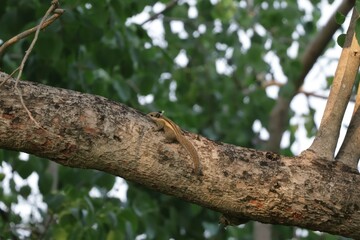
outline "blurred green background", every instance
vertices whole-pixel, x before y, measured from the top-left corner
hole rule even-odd
[[[165,114],[186,130],[198,133],[211,139],[257,149],[265,149],[270,115],[276,101],[277,86],[271,95],[263,84],[279,80],[277,76],[283,76],[283,80],[290,82],[299,74],[300,56],[319,31],[319,21],[323,5],[334,1],[296,1],[222,0],[155,1],[109,0],[99,1],[65,0],[60,2],[60,7],[66,10],[63,16],[42,32],[26,64],[22,78],[56,87],[60,87],[103,96],[143,111],[165,110]],[[224,228],[218,225],[219,213],[158,193],[98,171],[67,168],[38,157],[0,150],[0,239],[220,239],[254,239],[254,223]],[[0,0],[0,43],[25,30],[36,25],[49,7],[50,1],[38,0]],[[297,113],[290,111],[287,124],[287,142],[279,152],[290,156],[295,153],[292,149],[299,127],[305,129],[308,138],[315,134],[314,110],[304,97],[303,108],[307,110],[301,114],[303,121],[290,123]],[[9,73],[17,68],[34,35],[10,46],[0,60],[0,70]],[[340,239],[340,237],[317,233],[292,227],[271,226],[272,239]],[[145,24],[140,24],[168,5],[167,11]],[[324,90],[329,89],[330,79],[322,85]],[[278,62],[279,69],[274,68],[274,62]]]

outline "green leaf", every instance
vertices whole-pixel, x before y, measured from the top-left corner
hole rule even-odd
[[[67,231],[63,228],[56,228],[54,232],[52,237],[55,239],[62,240],[66,240],[68,239],[68,235]]]
[[[346,34],[340,34],[337,38],[337,43],[342,49],[343,47],[345,42]]]
[[[327,77],[326,80],[327,86],[329,87],[333,84],[334,78],[334,76],[329,76],[331,77]]]
[[[93,184],[99,187],[100,188],[110,191],[114,185],[115,181],[116,180],[114,176],[103,172],[97,171],[93,171],[92,174]]]
[[[65,198],[64,194],[60,193],[56,194],[47,195],[44,199],[44,202],[48,204],[49,210],[50,208],[52,212],[58,212],[66,206],[64,206]]]
[[[114,81],[112,81],[112,86],[113,88],[116,92],[118,96],[121,101],[126,102],[130,99],[131,95],[131,91],[129,87],[123,79],[119,79],[118,81],[117,79]]]
[[[14,161],[13,167],[16,172],[24,179],[28,178],[33,172],[34,171],[30,166],[29,168],[29,163],[27,161],[17,160],[18,161]]]
[[[343,24],[346,18],[347,17],[340,12],[336,12],[335,19],[336,23],[340,25]]]
[[[20,193],[22,197],[26,198],[30,195],[31,191],[31,187],[27,185],[26,185],[22,187],[21,186],[19,193]]]
[[[109,225],[114,228],[117,228],[118,226],[118,221],[117,216],[114,212],[110,211],[106,213],[106,220],[107,220]]]
[[[86,205],[86,209],[90,211],[88,211],[89,213],[89,215],[93,215],[95,212],[95,210],[92,202],[90,198],[86,196],[85,198],[84,196],[84,198]]]
[[[1,202],[5,204],[8,207],[12,206],[10,205],[16,203],[18,202],[17,197],[17,195],[13,194],[6,194],[2,196]]]
[[[131,232],[133,233],[137,231],[139,223],[139,220],[135,213],[129,209],[126,209],[122,211],[119,216],[119,221],[129,224],[129,225],[131,228]]]
[[[66,212],[62,214],[59,218],[59,224],[63,226],[70,226],[70,228],[73,224],[74,228],[72,229],[75,229],[76,224],[80,223],[79,222],[79,219],[75,217],[74,216],[71,212]]]
[[[124,233],[122,231],[116,230],[112,230],[108,232],[106,238],[106,240],[121,240],[125,239],[124,237]]]
[[[44,195],[46,195],[50,193],[53,181],[53,177],[50,173],[46,172],[41,173],[43,174],[39,174],[39,182],[38,180],[39,188],[40,192]]]

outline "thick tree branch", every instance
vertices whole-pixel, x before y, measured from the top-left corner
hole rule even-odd
[[[285,96],[280,95],[275,106],[274,107],[270,116],[269,126],[269,130],[270,136],[266,149],[275,152],[279,152],[280,146],[280,142],[284,131],[285,131],[288,121],[289,110],[292,99],[298,92],[303,83],[305,78],[310,71],[320,55],[321,55],[330,41],[332,41],[332,38],[336,30],[340,27],[335,21],[335,15],[337,11],[345,15],[349,12],[354,5],[355,0],[344,0],[341,4],[336,10],[329,20],[322,29],[317,35],[313,42],[310,43],[305,51],[301,61],[302,63],[302,68],[299,72],[299,77],[296,79],[289,79],[289,82],[286,84],[292,84],[294,85],[292,94]]]
[[[230,217],[256,220],[267,223],[293,225],[354,238],[360,238],[359,228],[360,224],[360,174],[340,162],[331,162],[320,160],[306,161],[302,158],[294,158],[282,157],[276,154],[214,142],[202,137],[197,137],[193,134],[185,134],[198,150],[201,160],[203,175],[199,176],[193,173],[192,162],[185,150],[178,144],[169,144],[164,142],[164,133],[153,131],[154,123],[144,115],[121,104],[110,101],[104,98],[63,89],[48,87],[40,84],[23,81],[18,83],[30,111],[40,124],[41,128],[34,125],[23,108],[14,89],[15,79],[9,79],[2,87],[0,93],[0,148],[31,153],[70,167],[96,169],[116,175],[156,190],[223,213]],[[0,81],[6,78],[0,72]]]
[[[345,137],[336,159],[354,168],[357,168],[357,166],[360,156],[360,108],[359,110],[360,102],[360,89],[358,86],[358,90],[354,109],[353,115],[351,120]]]
[[[345,42],[340,58],[336,71],[334,80],[326,106],[324,114],[321,121],[320,127],[312,145],[306,153],[315,153],[316,156],[330,160],[334,159],[334,155],[339,136],[342,119],[349,101],[359,67],[360,61],[360,47],[355,37],[354,33],[355,23],[358,18],[358,14],[354,8],[350,25],[347,34]]]
[[[30,29],[5,42],[0,48],[0,58],[2,53],[6,48],[7,47],[16,42],[20,40],[20,39],[29,35],[35,30],[35,34],[34,38],[31,43],[22,60],[20,66],[15,70],[17,71],[18,69],[17,81],[15,85],[15,89],[18,93],[19,97],[24,109],[25,109],[28,114],[30,119],[39,127],[39,125],[35,119],[33,117],[24,102],[22,96],[21,91],[18,89],[17,84],[22,75],[23,70],[26,62],[34,46],[37,41],[40,30],[44,28],[50,24],[61,15],[58,14],[64,12],[61,9],[54,14],[53,18],[49,18],[46,22],[46,20],[51,13],[55,11],[59,4],[58,0],[52,0],[49,9],[48,9],[37,27],[35,28]],[[2,86],[2,84],[7,81],[5,79],[1,84]]]

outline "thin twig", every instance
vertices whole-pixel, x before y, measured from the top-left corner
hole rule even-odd
[[[164,13],[165,12],[167,11],[176,5],[179,0],[174,0],[166,4],[165,8],[161,11],[151,16],[146,20],[144,22],[139,25],[143,26],[146,23],[154,20]]]
[[[13,74],[19,70],[19,67],[15,69],[10,75],[6,74],[8,76],[3,80],[4,81],[0,83],[0,89],[2,85],[6,83],[5,82],[13,76]]]
[[[16,80],[15,85],[15,89],[17,92],[19,96],[22,105],[27,113],[29,117],[37,126],[37,127],[41,128],[41,126],[33,117],[31,113],[26,106],[24,102],[23,97],[21,91],[18,87],[18,83],[23,71],[24,66],[38,38],[38,36],[42,26],[49,15],[52,12],[57,8],[58,4],[58,0],[52,0],[51,5],[43,17],[40,23],[37,27],[34,38],[31,43],[24,57],[23,58],[19,67],[19,71]]]
[[[314,97],[327,100],[328,98],[328,96],[321,95],[314,92],[309,92],[302,90],[304,89],[299,89],[298,93],[301,93],[307,96],[308,97]],[[353,98],[352,101],[354,101]]]
[[[33,33],[37,30],[38,26],[36,26],[21,33],[15,36],[3,43],[0,47],[0,57],[4,54],[5,50],[10,46],[14,44],[20,40],[28,36]],[[51,24],[62,15],[65,11],[62,9],[55,9],[54,12],[54,14],[45,21],[41,26],[41,30],[42,30],[47,27]]]
[[[314,97],[323,99],[327,100],[328,98],[328,96],[317,94],[319,93],[305,91],[301,86],[296,93],[301,93],[307,96],[308,97]],[[275,86],[280,87],[284,86],[287,83],[282,83],[272,80],[273,81],[266,82],[262,84],[261,85],[262,88],[266,88],[271,86]],[[352,98],[349,100],[353,102],[356,101]]]

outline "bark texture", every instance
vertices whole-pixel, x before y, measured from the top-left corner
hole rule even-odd
[[[352,117],[349,125],[343,142],[335,159],[342,162],[349,166],[357,168],[358,163],[360,158],[360,116],[360,88],[358,84],[357,95]]]
[[[332,161],[334,158],[335,150],[340,132],[341,124],[344,114],[350,98],[360,63],[360,48],[354,32],[356,21],[359,16],[355,8],[354,8],[350,25],[347,32],[346,38],[336,71],[333,83],[319,129],[313,143],[309,149],[319,157],[325,158]],[[355,163],[352,167],[356,168]]]
[[[156,190],[223,213],[227,216],[239,219],[250,219],[273,224],[292,225],[360,239],[360,175],[353,169],[339,162],[332,162],[319,159],[290,158],[281,156],[271,152],[259,151],[213,141],[187,132],[186,136],[199,152],[203,173],[199,176],[193,173],[191,158],[179,144],[169,144],[164,142],[164,132],[153,132],[154,123],[143,114],[124,105],[106,99],[102,97],[51,87],[29,82],[19,82],[24,101],[35,119],[43,128],[38,127],[32,122],[20,102],[19,97],[14,89],[14,79],[9,79],[0,89],[0,148],[31,153],[70,167],[96,169],[139,183]],[[0,72],[0,82],[6,78]]]

